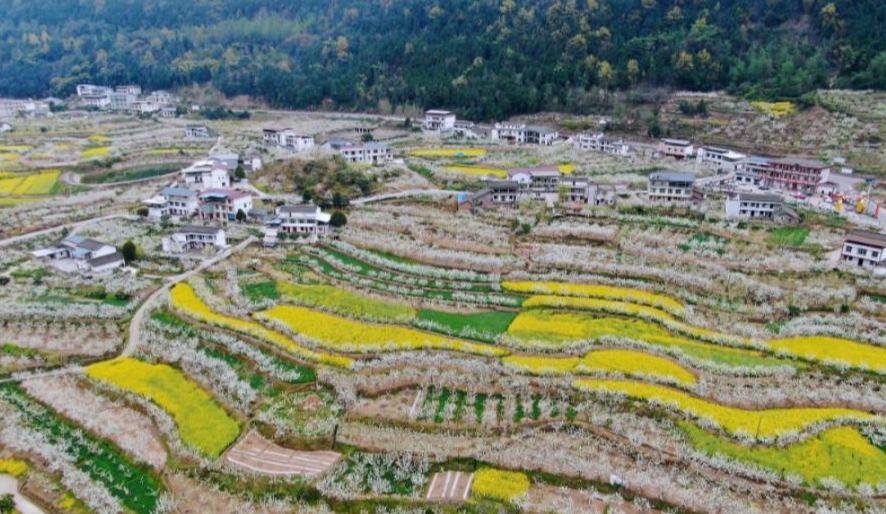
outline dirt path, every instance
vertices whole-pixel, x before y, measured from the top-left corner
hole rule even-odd
[[[249,471],[268,475],[313,477],[323,473],[332,467],[340,459],[341,454],[331,451],[298,451],[279,446],[265,439],[252,429],[226,453],[225,460],[235,466]]]

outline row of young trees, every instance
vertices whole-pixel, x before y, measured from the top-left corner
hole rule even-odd
[[[249,94],[264,97],[274,105],[292,107],[323,106],[369,108],[409,105],[443,105],[457,108],[462,115],[480,120],[545,109],[583,111],[593,107],[594,100],[588,91],[650,84],[700,90],[726,88],[758,98],[794,98],[818,87],[886,88],[886,42],[880,25],[886,17],[886,3],[876,0],[703,0],[689,2],[657,0],[419,0],[307,0],[295,3],[278,0],[207,0],[191,2],[121,0],[116,2],[61,0],[47,10],[42,2],[0,1],[0,96],[69,95],[78,82],[137,83],[152,90],[210,82],[228,95]]]

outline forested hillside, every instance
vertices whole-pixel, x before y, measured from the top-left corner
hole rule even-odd
[[[797,98],[818,87],[886,88],[886,1],[875,0],[437,0],[185,0],[0,0],[0,96],[68,95],[79,81],[104,84],[137,83],[151,90],[209,82],[228,95],[247,94],[263,97],[274,106],[360,108],[407,104],[455,107],[463,116],[485,119],[541,110],[588,111],[599,88],[628,88],[639,85],[662,85],[695,90],[725,89],[754,98]]]

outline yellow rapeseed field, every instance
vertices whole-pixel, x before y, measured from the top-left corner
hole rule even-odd
[[[360,295],[326,284],[298,284],[286,282],[276,282],[276,288],[287,302],[308,307],[318,307],[335,313],[357,318],[379,321],[390,321],[400,323],[410,323],[416,316],[416,310],[409,304],[380,300]]]
[[[130,358],[119,358],[90,365],[86,370],[88,375],[95,379],[148,398],[169,413],[175,421],[182,439],[188,445],[204,454],[215,457],[221,454],[239,435],[241,427],[213,399],[208,393],[190,381],[179,371],[165,364],[151,364]]]
[[[29,470],[27,463],[21,460],[15,459],[0,459],[0,474],[7,474],[16,477],[21,477]]]
[[[350,368],[354,361],[348,357],[313,351],[297,343],[287,336],[276,331],[271,330],[253,321],[248,321],[214,312],[196,294],[190,285],[182,283],[177,285],[170,291],[170,298],[172,307],[186,315],[190,316],[201,321],[248,334],[278,346],[301,358],[312,361],[344,368]]]
[[[600,350],[590,352],[582,357],[557,357],[526,355],[512,355],[501,359],[504,364],[517,370],[537,375],[589,374],[612,373],[635,377],[652,377],[685,386],[693,386],[696,382],[696,377],[683,367],[667,359],[639,351],[629,350]]]
[[[518,370],[537,375],[560,375],[564,374],[575,373],[575,368],[579,361],[579,357],[551,357],[528,355],[512,355],[503,358],[502,361],[505,365]]]
[[[310,339],[320,345],[337,351],[369,353],[391,351],[428,349],[447,350],[490,356],[501,356],[507,354],[506,350],[490,345],[475,343],[429,333],[410,328],[357,321],[301,307],[280,305],[255,314],[256,318],[282,323],[294,332]]]
[[[0,178],[0,194],[19,195],[43,195],[51,193],[57,182],[61,173],[59,170],[48,170],[43,172],[29,175],[23,174],[8,174]]]
[[[527,494],[530,486],[530,480],[524,473],[507,471],[490,468],[484,468],[475,472],[471,488],[472,496],[510,502],[520,499]]]
[[[602,350],[590,352],[578,361],[576,368],[578,372],[594,373],[598,372],[611,373],[619,373],[624,375],[637,377],[648,376],[675,382],[685,386],[693,386],[696,382],[695,375],[676,363],[664,358],[638,351],[628,350]]]
[[[729,434],[767,441],[792,433],[800,432],[809,427],[821,423],[841,423],[874,422],[883,423],[883,419],[863,411],[843,408],[783,408],[759,410],[748,410],[725,406],[692,396],[682,391],[664,386],[626,380],[581,379],[573,382],[573,386],[582,390],[616,393],[643,400],[675,408],[692,417],[707,420],[720,427]]]
[[[612,286],[587,284],[576,284],[557,282],[531,281],[502,281],[502,288],[516,292],[594,298],[599,298],[631,302],[660,308],[674,314],[680,315],[684,314],[684,307],[680,302],[669,296],[638,289]]]
[[[442,158],[465,157],[472,158],[481,157],[486,154],[486,150],[477,148],[417,148],[409,151],[409,155],[417,157],[432,158]]]
[[[843,365],[859,369],[869,370],[886,375],[886,348],[884,348],[840,338],[817,336],[815,337],[795,337],[767,341],[766,346],[779,353],[835,365]]]
[[[498,178],[507,178],[507,171],[499,168],[477,166],[461,165],[451,165],[444,168],[447,171],[477,177],[481,177],[492,176]]]
[[[790,101],[773,102],[755,101],[750,103],[752,107],[759,112],[779,118],[796,113],[796,106]]]
[[[574,164],[570,163],[562,163],[564,164],[559,164],[558,167],[559,171],[564,174],[571,174],[575,172],[576,167]]]
[[[106,136],[102,135],[92,135],[88,137],[88,141],[92,143],[96,143],[101,144],[106,143],[110,141],[110,138]]]
[[[669,313],[657,308],[628,302],[595,298],[548,295],[536,295],[530,297],[523,302],[522,307],[556,307],[580,310],[587,310],[632,316],[656,321],[672,329],[694,337],[713,339],[730,339],[748,344],[750,342],[738,337],[719,333],[708,329],[687,324],[677,319]]]
[[[109,156],[110,152],[110,148],[106,146],[97,146],[83,149],[81,153],[81,157],[87,159],[103,158]]]

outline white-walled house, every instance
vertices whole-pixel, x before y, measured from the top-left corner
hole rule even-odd
[[[674,202],[685,202],[693,199],[695,176],[691,174],[668,171],[663,171],[649,174],[647,191],[649,200],[653,201]]]
[[[238,212],[242,210],[245,215],[253,208],[252,195],[246,192],[226,189],[208,189],[199,194],[199,199],[200,203],[199,212],[200,217],[205,220],[234,221]]]
[[[425,131],[448,132],[454,129],[456,121],[456,115],[450,111],[433,109],[435,110],[426,110],[422,126]]]
[[[182,180],[186,186],[196,189],[222,189],[230,187],[230,175],[233,169],[228,163],[220,159],[212,158],[197,161],[190,166],[181,171]]]
[[[204,139],[213,137],[213,132],[205,125],[187,125],[185,129],[185,137],[191,139]]]
[[[279,224],[277,227],[280,232],[300,234],[315,234],[319,236],[326,235],[329,230],[329,223],[331,219],[331,215],[322,211],[320,207],[315,205],[306,204],[302,205],[281,206],[276,209],[276,217]]]
[[[279,147],[288,149],[295,152],[302,152],[312,150],[315,146],[315,141],[313,136],[299,134],[289,128],[278,129],[274,128],[265,128],[263,131],[263,141],[266,145]]]
[[[786,204],[781,196],[774,194],[740,193],[725,201],[725,209],[727,218],[772,221],[781,224],[796,224],[801,221],[800,217],[794,209]]]
[[[185,187],[175,186],[170,186],[163,189],[158,195],[143,201],[148,208],[148,218],[153,219],[160,219],[164,217],[188,218],[196,214],[199,208],[199,204],[197,194],[193,191]]]
[[[607,137],[602,133],[579,133],[573,137],[573,144],[576,149],[593,151],[611,155],[626,156],[630,154],[630,146],[621,139],[614,139]]]
[[[858,267],[875,269],[882,273],[886,272],[886,234],[863,230],[855,230],[846,235],[843,245],[841,255],[842,262],[848,265],[853,265]]]
[[[212,227],[189,225],[180,228],[168,236],[162,239],[163,252],[180,253],[193,250],[200,250],[211,246],[220,249],[227,247],[226,235],[223,229],[216,227]]]
[[[658,147],[658,151],[664,155],[672,157],[676,159],[683,159],[691,157],[694,155],[694,148],[691,142],[687,140],[665,138],[660,140]]]
[[[555,130],[551,128],[542,126],[529,126],[519,123],[501,122],[495,124],[490,134],[490,140],[503,141],[513,144],[534,144],[546,146],[554,145],[560,134]]]
[[[31,252],[32,257],[45,261],[55,268],[64,272],[99,273],[106,272],[121,267],[125,264],[123,257],[114,246],[78,235],[71,235],[61,241],[56,245]]]
[[[738,172],[747,156],[743,154],[728,149],[716,147],[701,147],[697,151],[697,161],[719,172],[731,173]]]

